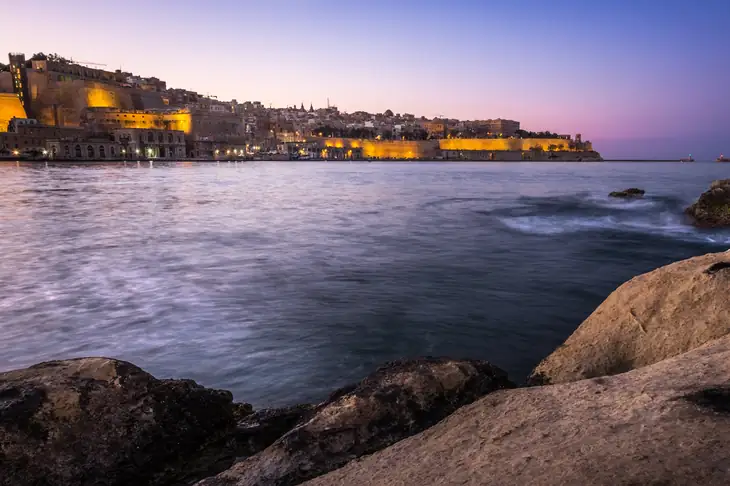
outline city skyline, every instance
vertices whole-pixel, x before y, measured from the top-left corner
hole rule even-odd
[[[707,0],[701,10],[683,1],[616,1],[587,5],[573,1],[538,2],[523,0],[508,3],[467,1],[449,3],[405,0],[396,6],[377,0],[359,5],[323,0],[300,2],[282,0],[233,2],[212,0],[203,6],[191,1],[127,2],[124,11],[82,0],[71,6],[40,0],[23,8],[31,21],[8,24],[0,33],[0,42],[8,51],[57,53],[75,60],[106,64],[106,70],[122,69],[146,76],[158,76],[171,87],[189,89],[223,99],[256,100],[279,107],[302,103],[322,107],[329,100],[345,111],[393,112],[464,119],[504,118],[520,120],[524,129],[586,135],[606,157],[675,157],[692,153],[703,159],[730,152],[730,96],[727,88],[730,66],[722,60],[723,22],[730,14],[729,2]],[[124,22],[123,13],[131,14],[137,22]],[[124,24],[119,30],[110,29],[110,21]],[[74,21],[83,25],[68,32]]]

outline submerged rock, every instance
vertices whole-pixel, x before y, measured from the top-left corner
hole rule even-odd
[[[685,213],[689,215],[696,226],[709,228],[730,226],[730,179],[714,181],[711,185],[710,189],[702,194],[697,201],[685,210]]]
[[[381,368],[358,384],[337,391],[325,402],[312,411],[306,420],[260,453],[236,464],[231,468],[215,477],[200,482],[198,486],[295,485],[340,467],[352,460],[381,449],[432,426],[457,409],[492,391],[514,386],[503,371],[484,361],[425,358],[416,360],[392,362]]]
[[[730,484],[727,450],[730,434],[730,335],[682,355],[626,374],[553,386],[499,391],[459,410],[432,428],[381,451],[306,483],[307,486],[382,486],[468,485],[473,486],[532,485],[538,486],[695,485],[717,486]]]
[[[86,358],[43,363],[32,367],[0,374],[0,485],[14,486],[33,485],[63,486],[96,485],[164,485],[199,479],[223,470],[234,462],[227,444],[235,427],[232,409],[232,397],[229,392],[207,389],[190,380],[159,380],[130,363],[104,358]]]
[[[608,194],[610,197],[625,198],[640,198],[644,196],[645,192],[644,190],[636,188],[631,188],[621,191],[614,191]]]
[[[705,255],[674,263],[634,278],[620,286],[595,310],[561,346],[538,365],[528,380],[530,384],[560,383],[620,373],[651,364],[686,352],[730,332],[730,252]]]

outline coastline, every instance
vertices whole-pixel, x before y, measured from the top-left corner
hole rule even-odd
[[[358,383],[334,391],[323,403],[254,411],[247,403],[233,403],[230,392],[205,388],[190,380],[156,378],[130,363],[107,358],[85,358],[48,362],[0,374],[0,387],[6,404],[0,411],[0,425],[7,447],[0,485],[25,486],[44,478],[59,486],[98,483],[120,486],[125,484],[223,486],[378,484],[507,484],[581,485],[590,480],[595,484],[647,484],[647,478],[676,485],[703,476],[703,484],[727,484],[730,471],[717,465],[727,460],[721,446],[730,435],[726,384],[730,379],[730,327],[725,317],[730,309],[723,293],[730,282],[730,251],[679,261],[630,280],[615,290],[577,330],[536,368],[525,387],[516,387],[504,372],[489,362],[428,357],[388,363]],[[705,318],[703,332],[690,343],[683,337],[706,302],[718,304]],[[670,301],[677,305],[663,305],[661,316],[654,312],[656,304]],[[601,461],[600,473],[588,465]],[[676,447],[681,438],[687,445]]]
[[[647,159],[633,160],[627,159],[577,160],[496,160],[472,159],[388,159],[354,160],[310,159],[305,160],[284,158],[246,158],[224,159],[192,158],[182,159],[142,159],[138,160],[118,159],[89,160],[85,159],[39,159],[15,157],[13,158],[0,158],[0,164],[7,163],[55,164],[59,165],[76,164],[126,164],[130,166],[139,164],[160,163],[204,163],[208,164],[217,163],[274,162],[319,163],[387,163],[391,162],[398,163],[446,163],[450,164],[459,163],[508,164],[541,163],[577,163],[581,164],[596,163],[684,163],[678,160],[656,159]],[[699,163],[708,163],[700,161]]]

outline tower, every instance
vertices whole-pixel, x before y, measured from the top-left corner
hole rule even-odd
[[[31,102],[30,91],[28,80],[25,55],[18,53],[9,53],[9,61],[10,69],[13,81],[13,91],[19,98],[25,110],[28,117],[32,117],[30,106]]]

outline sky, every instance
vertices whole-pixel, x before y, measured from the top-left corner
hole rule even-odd
[[[439,0],[127,0],[120,2],[105,0],[32,0],[17,7],[8,0],[0,0],[0,12],[11,14],[12,22],[3,21],[0,30],[0,52],[54,52],[75,60],[106,64],[106,70],[120,69],[165,80],[169,87],[190,89],[223,100],[258,101],[278,107],[302,103],[322,108],[328,101],[344,111],[392,112],[466,119],[506,118],[520,121],[523,129],[584,135],[606,158],[679,158],[690,154],[702,160],[730,153],[730,0]]]

